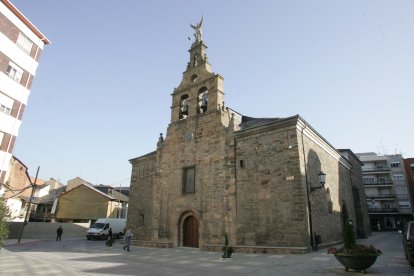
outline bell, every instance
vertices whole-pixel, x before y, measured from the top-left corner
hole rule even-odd
[[[207,109],[208,103],[207,98],[203,98],[201,104],[201,106],[200,107],[203,112],[205,112]]]
[[[186,104],[182,106],[181,114],[184,115],[188,115],[188,104]]]

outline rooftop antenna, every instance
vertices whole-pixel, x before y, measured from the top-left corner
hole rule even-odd
[[[401,143],[397,143],[395,146],[395,150],[394,150],[396,155],[399,154],[403,155],[402,154],[402,151],[399,146],[400,144]]]
[[[380,155],[387,155],[387,153],[383,143],[383,140],[380,140],[380,147],[379,145],[380,149],[381,150],[383,150],[381,151],[383,152],[379,151]]]

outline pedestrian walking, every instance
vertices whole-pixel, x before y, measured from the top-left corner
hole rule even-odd
[[[124,245],[123,250],[127,249],[128,253],[130,250],[131,239],[133,236],[132,229],[130,228],[129,228],[124,237]]]
[[[109,240],[112,240],[113,238],[112,228],[109,228],[108,235]]]
[[[62,233],[63,235],[63,230],[62,226],[59,226],[57,230],[57,234],[56,241],[61,241]]]

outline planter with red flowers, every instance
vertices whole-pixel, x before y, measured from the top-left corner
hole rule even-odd
[[[352,224],[346,224],[344,231],[344,246],[338,249],[334,247],[328,248],[327,253],[329,254],[333,254],[340,263],[345,266],[345,271],[348,271],[350,269],[354,270],[359,271],[365,274],[367,269],[372,266],[375,262],[378,256],[382,254],[382,252],[371,245],[355,244],[355,238],[354,233],[352,228]]]

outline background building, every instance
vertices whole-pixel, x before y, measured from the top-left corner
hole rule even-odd
[[[45,180],[37,179],[35,184],[35,179],[30,177],[27,172],[27,168],[23,162],[15,157],[13,155],[10,161],[10,165],[8,181],[3,184],[3,196],[4,200],[10,211],[10,221],[23,221],[26,214],[30,197],[31,196],[33,187],[35,186],[41,190],[44,186]],[[32,204],[31,209],[36,208]]]
[[[371,223],[372,229],[377,230],[394,230],[402,227],[405,220],[412,220],[413,216],[413,212],[407,179],[404,168],[404,163],[401,154],[389,155],[378,155],[372,152],[366,153],[356,153],[363,164],[362,170],[369,215]]]
[[[411,206],[413,206],[414,198],[414,158],[406,158],[408,159],[403,159],[404,163],[405,170],[407,182],[409,190],[411,201]]]
[[[50,43],[48,39],[15,7],[7,0],[0,0],[0,185],[8,179],[9,171],[9,164],[12,157],[13,149],[17,138],[23,115],[28,99],[35,74],[44,45]],[[2,189],[0,189],[0,194],[2,193]]]
[[[59,222],[93,222],[99,218],[125,218],[127,213],[128,197],[109,186],[99,185],[101,186],[94,186],[86,182],[82,182],[71,188],[67,187],[67,190],[58,197],[56,201],[56,210],[54,213],[55,220]]]

